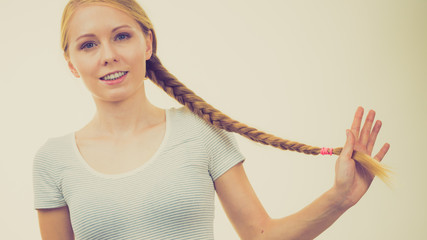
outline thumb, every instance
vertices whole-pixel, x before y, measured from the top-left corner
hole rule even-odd
[[[353,133],[350,130],[346,130],[346,133],[347,137],[346,142],[340,155],[343,157],[347,159],[351,159],[353,152],[353,151],[355,140]]]

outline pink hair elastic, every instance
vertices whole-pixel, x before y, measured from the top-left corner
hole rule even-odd
[[[333,153],[333,148],[329,148],[323,147],[320,152],[320,154],[325,155],[332,155]]]

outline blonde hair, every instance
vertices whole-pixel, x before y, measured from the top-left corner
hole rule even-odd
[[[277,148],[313,155],[320,155],[321,148],[300,143],[280,138],[268,133],[263,132],[232,119],[206,102],[183,84],[163,66],[160,60],[156,54],[157,43],[154,29],[152,24],[145,12],[135,0],[70,0],[66,6],[63,13],[61,27],[61,43],[65,56],[68,56],[68,32],[69,22],[72,15],[80,5],[94,3],[103,4],[120,10],[128,14],[138,22],[145,36],[151,31],[153,36],[153,49],[151,58],[146,62],[146,73],[147,77],[168,94],[190,110],[210,124],[218,128],[237,133],[253,141],[266,145],[270,145]],[[386,168],[368,155],[360,152],[354,151],[352,157],[355,161],[371,174],[377,176],[386,183],[389,183],[388,174],[390,170]],[[333,148],[333,154],[340,155],[342,148]]]
[[[128,14],[137,21],[146,37],[151,30],[153,37],[152,47],[153,49],[153,53],[155,53],[157,48],[157,42],[154,29],[150,20],[145,12],[142,8],[136,1],[130,0],[70,0],[64,9],[62,17],[61,26],[61,46],[63,50],[66,57],[68,57],[68,47],[69,38],[68,34],[69,22],[73,14],[79,6],[86,4],[95,4],[93,3],[102,4],[120,10]]]

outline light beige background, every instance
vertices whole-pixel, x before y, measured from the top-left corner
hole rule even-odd
[[[394,190],[376,180],[364,198],[317,239],[427,239],[426,223],[427,219],[427,163],[425,155],[427,128],[427,0],[324,1],[184,0],[139,0],[155,24],[158,38],[158,54],[166,67],[188,86],[215,106],[236,119],[286,138],[318,146],[342,146],[345,140],[345,129],[350,127],[355,108],[360,105],[377,111],[377,118],[383,120],[383,128],[377,144],[390,142],[391,149],[384,162],[395,170]],[[31,169],[33,155],[48,137],[61,135],[80,128],[91,118],[94,108],[91,98],[79,79],[74,79],[67,69],[59,48],[59,23],[65,0],[0,0],[0,57],[1,79],[0,95],[1,113],[0,190],[0,239],[39,239],[36,214],[33,208]],[[335,157],[313,157],[257,145],[237,136],[241,150],[247,158],[245,165],[251,181],[265,207],[273,217],[282,217],[301,209],[332,185]],[[215,224],[216,239],[238,239],[218,203]],[[147,90],[154,103],[162,107],[179,106],[151,84]]]

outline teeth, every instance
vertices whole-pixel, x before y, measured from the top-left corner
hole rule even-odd
[[[111,74],[110,74],[100,79],[104,80],[114,80],[121,77],[127,73],[128,72],[119,72]]]

